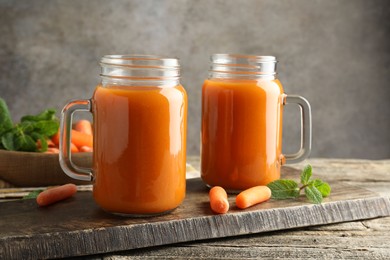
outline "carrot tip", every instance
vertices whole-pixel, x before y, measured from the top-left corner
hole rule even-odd
[[[222,187],[216,186],[212,188],[211,188],[209,192],[210,206],[212,210],[216,213],[223,214],[229,211],[229,203],[227,199],[227,193]]]
[[[222,200],[215,201],[215,202],[211,204],[211,209],[216,213],[223,214],[228,212],[229,208],[229,202],[225,199],[220,199]]]

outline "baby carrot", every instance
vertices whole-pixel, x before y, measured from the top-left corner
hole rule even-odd
[[[92,128],[91,123],[87,120],[80,120],[74,125],[74,129],[80,132],[87,134],[92,135]]]
[[[82,146],[81,148],[80,146],[79,152],[93,152],[93,148],[88,146]]]
[[[59,149],[55,147],[48,147],[47,151],[44,153],[51,153],[54,154],[52,153],[57,154],[59,153]]]
[[[78,147],[86,146],[93,147],[93,136],[88,134],[83,133],[75,130],[72,130],[71,137],[71,142],[73,143]]]
[[[55,147],[56,146],[52,140],[50,139],[47,140],[48,147]]]
[[[59,145],[60,131],[59,129],[56,134],[51,137],[52,142],[58,147]]]
[[[70,197],[76,193],[77,189],[76,185],[72,184],[66,184],[64,185],[48,189],[42,192],[37,196],[36,200],[38,205],[41,206],[46,206],[65,199]]]
[[[83,133],[76,130],[71,130],[72,132],[71,142],[77,147],[87,146],[92,147],[93,145],[93,136],[88,134]],[[56,134],[51,137],[52,142],[58,147],[59,145],[59,130]]]
[[[55,145],[51,139],[47,139],[46,142],[48,147],[55,147]],[[42,147],[42,143],[40,139],[38,139],[36,143],[38,149],[41,149]]]
[[[266,186],[256,186],[254,187],[253,187],[243,191],[237,195],[236,200],[236,206],[241,209],[244,209],[254,205],[265,201],[271,198],[271,190]]]
[[[209,197],[211,209],[216,213],[222,214],[226,213],[229,209],[229,203],[227,199],[227,193],[222,187],[216,186],[212,188],[211,188],[209,192]]]
[[[77,152],[79,152],[79,149],[75,144],[71,143],[71,151],[72,153]]]

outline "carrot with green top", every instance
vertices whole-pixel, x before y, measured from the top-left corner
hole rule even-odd
[[[241,209],[244,209],[260,203],[269,200],[271,197],[271,189],[266,186],[256,186],[254,187],[253,187],[243,191],[237,195],[236,200],[236,206]]]
[[[216,186],[212,188],[211,188],[209,192],[209,197],[211,209],[216,213],[223,214],[229,211],[229,203],[227,199],[227,193],[222,187]]]

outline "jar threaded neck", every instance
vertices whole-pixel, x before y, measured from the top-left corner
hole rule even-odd
[[[211,56],[211,64],[209,72],[209,78],[234,79],[252,79],[271,78],[275,78],[277,73],[276,70],[276,66],[277,62],[276,57],[272,56],[257,56],[234,54],[215,54]]]
[[[178,85],[180,78],[180,69],[179,60],[175,58],[169,58],[151,55],[107,55],[102,57],[100,64],[101,66],[101,76],[103,85],[106,84],[148,86],[155,86]]]

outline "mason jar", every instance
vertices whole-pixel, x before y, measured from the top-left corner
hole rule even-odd
[[[290,162],[297,162],[303,160],[309,155],[311,148],[311,112],[309,102],[301,96],[285,94],[282,84],[277,77],[277,59],[273,56],[256,56],[225,54],[216,54],[211,56],[211,62],[209,76],[204,82],[202,90],[201,151],[201,177],[208,186],[221,186],[231,192],[235,192],[259,185],[265,185],[280,178],[281,168],[285,161]],[[282,153],[282,121],[284,105],[288,103],[293,103],[299,105],[301,109],[302,126],[301,147],[297,153],[287,155]]]
[[[186,142],[187,120],[187,98],[186,91],[180,83],[180,68],[178,59],[143,55],[108,55],[101,58],[101,82],[97,86],[91,99],[70,101],[65,107],[62,113],[60,135],[60,163],[66,174],[73,178],[88,181],[93,181],[93,196],[98,205],[106,211],[117,214],[129,216],[144,216],[160,214],[174,209],[180,205],[185,197],[186,183]],[[93,116],[93,169],[83,169],[72,163],[70,149],[72,114],[79,110],[90,111]]]

